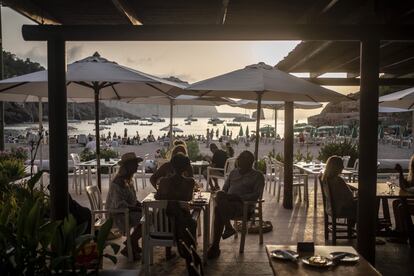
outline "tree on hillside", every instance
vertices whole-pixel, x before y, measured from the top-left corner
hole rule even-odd
[[[21,59],[16,56],[16,55],[6,51],[3,51],[3,62],[4,78],[9,78],[26,74],[43,70],[45,70],[46,69],[39,64],[39,63],[31,61],[31,60],[27,58],[26,60]]]

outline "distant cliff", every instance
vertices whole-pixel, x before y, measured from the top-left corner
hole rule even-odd
[[[320,114],[309,117],[308,119],[308,123],[316,126],[329,125],[342,124],[342,123],[351,125],[354,124],[359,124],[359,108],[360,104],[359,97],[359,93],[354,93],[347,96],[355,100],[350,100],[333,103],[328,103],[325,107]],[[411,112],[406,112],[402,113],[379,113],[379,121],[385,124],[396,124],[405,125],[411,121]]]

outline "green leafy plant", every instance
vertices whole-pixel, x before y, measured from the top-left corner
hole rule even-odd
[[[322,161],[322,162],[326,162],[329,157],[334,155],[341,156],[350,156],[349,166],[352,166],[354,163],[359,154],[359,150],[357,146],[350,141],[346,140],[345,141],[338,143],[330,143],[325,145],[320,149],[318,159]]]
[[[302,162],[300,161],[304,160],[304,156],[301,151],[300,148],[298,148],[296,153],[294,155],[294,162]]]
[[[263,159],[261,159],[257,161],[257,170],[261,171],[264,175],[266,172],[266,161]]]
[[[201,158],[199,146],[198,142],[195,140],[191,140],[186,142],[187,146],[188,156],[191,161],[194,161],[201,160]]]
[[[14,147],[9,151],[1,151],[0,154],[0,162],[4,160],[8,160],[13,159],[19,160],[24,162],[28,157],[28,153],[27,150],[21,147]]]
[[[52,221],[49,217],[50,209],[48,195],[42,190],[36,189],[36,185],[43,173],[39,172],[26,181],[11,184],[6,194],[2,194],[0,200],[0,269],[4,275],[49,275],[53,274],[76,275],[85,275],[93,269],[95,274],[99,268],[104,256],[116,262],[116,258],[110,254],[104,253],[104,248],[111,246],[115,255],[119,249],[118,245],[106,243],[106,238],[112,225],[111,218],[101,227],[97,236],[84,233],[86,225],[76,225],[76,220],[70,214],[64,221]],[[85,248],[90,248],[94,247],[85,257]]]
[[[22,160],[16,159],[5,159],[1,161],[0,162],[0,173],[10,181],[14,181],[24,177],[25,173],[25,168]]]
[[[313,154],[309,151],[309,147],[307,145],[307,150],[305,156],[304,154],[303,160],[308,163],[312,162],[314,158]]]
[[[284,158],[283,154],[279,153],[277,153],[275,157],[276,160],[280,162],[284,163]]]

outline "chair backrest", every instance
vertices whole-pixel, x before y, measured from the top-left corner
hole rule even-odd
[[[271,175],[273,171],[273,167],[272,160],[266,156],[265,155],[264,159],[266,166],[266,174]]]
[[[74,165],[76,165],[80,163],[81,162],[79,154],[75,153],[71,153],[71,157],[74,163]]]
[[[87,195],[90,202],[91,210],[101,210],[103,209],[103,205],[100,191],[98,186],[94,185],[90,185],[92,186],[87,186],[86,189]]]
[[[143,175],[145,175],[146,171],[146,165],[149,155],[150,154],[145,154],[143,158],[143,161],[139,164],[138,168],[139,172]]]
[[[350,157],[351,156],[344,156],[342,157],[343,163],[344,168],[348,168]]]
[[[167,200],[158,200],[154,201],[143,202],[145,221],[145,232],[150,236],[163,238],[161,237],[169,237],[173,236],[174,230],[174,224],[172,220],[167,216],[166,211],[167,206],[168,202]]]
[[[227,177],[230,173],[236,166],[236,162],[237,158],[235,157],[231,157],[233,158],[228,158],[226,161],[224,168],[224,176]]]
[[[356,159],[354,163],[353,169],[357,171],[359,168],[359,159]]]
[[[332,195],[331,188],[328,182],[329,181],[325,181],[322,179],[322,175],[318,175],[321,188],[323,200],[323,203],[325,215],[329,215],[333,217],[334,218],[336,217],[335,208],[335,203],[331,195]]]

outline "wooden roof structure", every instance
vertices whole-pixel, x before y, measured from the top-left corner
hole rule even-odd
[[[358,76],[360,69],[360,43],[356,41],[305,41],[296,46],[284,59],[277,63],[276,67],[284,71],[297,73],[308,72],[313,76],[317,76],[326,73],[345,72],[352,76]],[[414,42],[392,41],[383,41],[380,45],[380,73],[396,76],[405,76],[403,75],[414,73]]]
[[[414,1],[393,1],[353,0],[257,0],[253,1],[247,0],[196,0],[191,2],[184,0],[139,0],[134,1],[126,0],[2,0],[3,4],[8,6],[39,24],[88,25],[142,25],[197,24],[276,24],[280,23],[287,24],[293,23],[298,24],[327,24],[338,23],[345,24],[378,23],[407,24],[414,23]]]

